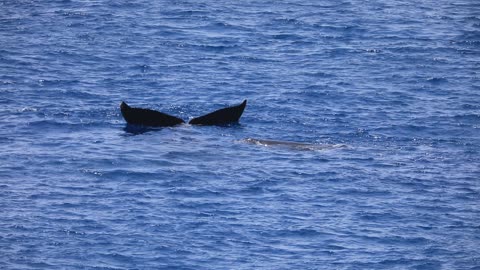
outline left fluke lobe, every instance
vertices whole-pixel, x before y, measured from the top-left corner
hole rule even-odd
[[[128,124],[145,126],[156,127],[169,127],[185,123],[182,119],[154,110],[148,109],[130,107],[129,105],[124,102],[122,102],[120,106],[121,113]]]

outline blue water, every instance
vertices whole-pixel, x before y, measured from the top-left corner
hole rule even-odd
[[[6,1],[0,2],[0,269],[480,269],[480,3],[476,0],[445,1],[328,0],[252,1],[164,1]],[[118,109],[122,99],[133,106],[156,109],[187,120],[220,108],[240,103],[245,98],[249,102],[239,125],[227,127],[182,126],[133,132],[127,127]],[[245,138],[344,146],[309,149],[248,144]]]

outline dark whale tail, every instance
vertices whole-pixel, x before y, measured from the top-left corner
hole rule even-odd
[[[188,124],[195,125],[224,125],[238,122],[246,106],[247,100],[245,100],[239,105],[225,108],[217,110],[208,114],[195,118],[191,119]]]
[[[123,101],[120,106],[121,112],[124,118],[128,124],[155,127],[168,127],[180,124],[185,123],[182,119],[157,111],[149,109],[137,108],[131,107]],[[240,105],[224,108],[202,116],[190,120],[189,124],[196,125],[225,125],[238,122],[246,106],[247,100],[244,100]]]
[[[124,118],[128,124],[145,126],[158,127],[167,127],[174,126],[180,124],[185,123],[182,119],[154,110],[139,108],[134,108],[130,106],[123,101],[120,106],[121,112]]]

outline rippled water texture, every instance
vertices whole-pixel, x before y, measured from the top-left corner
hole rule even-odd
[[[480,5],[477,0],[441,1],[296,1],[6,1],[0,3],[0,269],[480,269]],[[136,107],[153,108],[186,120],[223,107],[239,103],[248,98],[248,104],[239,125],[227,127],[202,127],[186,125],[170,128],[134,130],[127,128],[118,107],[122,100]],[[279,140],[280,144],[254,143]]]

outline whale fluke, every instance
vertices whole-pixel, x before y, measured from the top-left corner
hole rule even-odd
[[[174,126],[179,124],[186,123],[181,119],[155,110],[131,107],[124,102],[122,102],[120,106],[121,112],[124,118],[128,124],[137,125],[156,127],[167,127]]]
[[[238,122],[247,104],[247,100],[245,100],[239,105],[225,108],[217,110],[213,112],[190,120],[188,124],[195,125],[224,125]]]
[[[128,124],[145,126],[156,127],[168,127],[180,124],[185,123],[182,119],[157,111],[149,109],[131,107],[123,101],[120,106],[121,112]],[[240,105],[224,108],[213,112],[190,120],[188,124],[197,125],[225,125],[238,122],[246,106],[247,100],[244,100]]]

